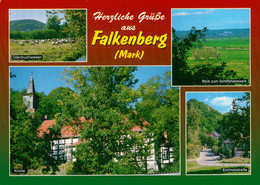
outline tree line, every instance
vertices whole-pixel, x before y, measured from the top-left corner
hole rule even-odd
[[[84,10],[59,10],[57,11],[53,10],[51,11],[47,10],[46,12],[47,20],[46,24],[43,27],[43,29],[38,29],[36,28],[33,30],[30,29],[32,25],[31,24],[27,24],[28,21],[33,21],[31,20],[24,20],[20,21],[22,25],[19,25],[21,28],[24,24],[24,27],[28,27],[27,31],[15,31],[11,30],[10,33],[10,39],[42,39],[63,38],[78,38],[79,36],[83,37],[83,34],[86,34],[86,11]],[[65,16],[62,18],[58,17],[59,12]],[[61,22],[63,19],[63,23]],[[22,30],[26,30],[25,28]]]

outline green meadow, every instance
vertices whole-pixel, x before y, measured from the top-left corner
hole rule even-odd
[[[195,60],[193,56],[192,55],[192,50],[189,51],[187,62],[190,67],[194,67],[196,65],[204,64],[211,63],[209,64],[219,65],[223,62],[226,62],[227,66],[226,69],[228,70],[232,70],[236,71],[238,76],[243,78],[244,79],[248,79],[250,83],[250,41],[249,37],[244,37],[240,38],[229,38],[221,39],[223,38],[215,39],[207,39],[201,43],[203,43],[203,48],[213,48],[217,49],[220,53],[220,55],[219,59],[215,60],[213,58],[209,58],[208,60],[203,59]]]
[[[202,44],[206,47],[225,47],[234,48],[249,49],[250,43],[249,37],[242,37],[240,38],[228,38],[220,39],[222,38],[216,39],[208,39]]]
[[[78,59],[78,58],[82,56],[82,52],[77,48],[76,44],[72,43],[65,43],[58,45],[52,45],[52,42],[48,41],[48,42],[32,45],[30,43],[24,43],[24,46],[19,45],[20,41],[21,40],[17,40],[17,43],[13,42],[10,42],[10,61],[16,62],[14,61],[20,61],[18,60],[12,60],[11,57],[13,55],[40,55],[44,56],[42,61],[74,61]]]
[[[225,166],[227,167],[219,166],[204,166],[200,165],[195,161],[187,161],[187,174],[216,174],[223,175],[230,174],[228,175],[237,174],[250,174],[251,169],[249,168],[251,167],[243,166]],[[240,168],[238,169],[248,168],[248,172],[222,172],[223,167],[224,168],[228,168],[228,169],[232,168],[236,169]]]

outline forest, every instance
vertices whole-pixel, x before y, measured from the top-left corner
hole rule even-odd
[[[22,20],[16,20],[10,21],[10,33],[13,33],[15,31],[23,33],[21,32],[27,32],[35,30],[43,30],[45,28],[45,24],[39,21],[31,19],[26,19]],[[10,37],[12,38],[11,34]]]
[[[213,139],[211,138],[207,138],[207,134],[212,133],[210,132],[215,131],[220,132],[220,128],[219,121],[222,117],[222,114],[213,108],[206,104],[195,99],[192,99],[187,102],[187,158],[194,158],[199,157],[200,148],[206,144],[208,144],[208,140]]]
[[[82,67],[76,68],[63,69],[63,78],[73,88],[63,87],[59,87],[52,90],[47,96],[43,93],[36,93],[39,97],[39,106],[34,114],[28,112],[22,97],[27,90],[20,91],[10,90],[10,145],[11,169],[24,169],[28,170],[28,175],[55,174],[58,175],[72,175],[101,174],[105,175],[128,174],[179,173],[179,89],[170,86],[170,72],[166,72],[164,76],[155,76],[135,89],[134,86],[138,81],[135,77],[134,72],[139,69],[135,67]],[[61,129],[63,126],[71,126],[79,128],[80,137],[81,143],[77,145],[73,154],[77,160],[65,163],[59,158],[56,159],[51,156],[51,144],[53,140],[59,138]],[[167,142],[174,146],[174,162],[167,165],[163,165],[158,161],[157,163],[159,171],[155,171],[147,168],[147,159],[151,154],[151,147],[154,146],[155,151],[159,148],[165,133],[167,130]],[[38,129],[44,119],[45,115],[48,115],[48,119],[56,119],[55,127],[49,128],[49,133],[45,133],[44,137],[40,138]],[[144,120],[149,123],[142,132],[134,132],[130,131],[133,126],[143,127],[142,123]],[[79,117],[84,117],[92,122],[80,122]],[[10,78],[16,78],[15,74],[11,74]],[[134,146],[135,152],[132,151]]]

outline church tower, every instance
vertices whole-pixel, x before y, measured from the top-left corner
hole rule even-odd
[[[34,113],[38,107],[39,102],[39,98],[36,94],[33,77],[31,77],[29,83],[27,91],[27,93],[23,96],[23,100],[26,106],[27,105],[28,107],[28,111],[32,112]]]

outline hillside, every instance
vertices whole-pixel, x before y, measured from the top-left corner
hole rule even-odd
[[[196,115],[200,116],[199,117],[199,125],[198,125],[202,132],[206,133],[210,133],[215,130],[218,130],[219,126],[217,122],[217,120],[221,118],[222,116],[222,114],[213,108],[206,104],[195,99],[190,99],[187,103],[187,112],[191,110],[196,111]]]
[[[232,38],[249,37],[250,35],[250,29],[248,28],[244,28],[246,29],[227,29],[215,30],[211,30],[209,29],[207,33],[205,38],[211,39],[224,38]],[[176,35],[181,38],[187,37],[189,31],[176,31]]]
[[[24,31],[24,32],[36,30],[43,30],[45,26],[45,24],[39,21],[30,19],[26,19],[22,20],[18,20],[10,21],[10,31]]]

